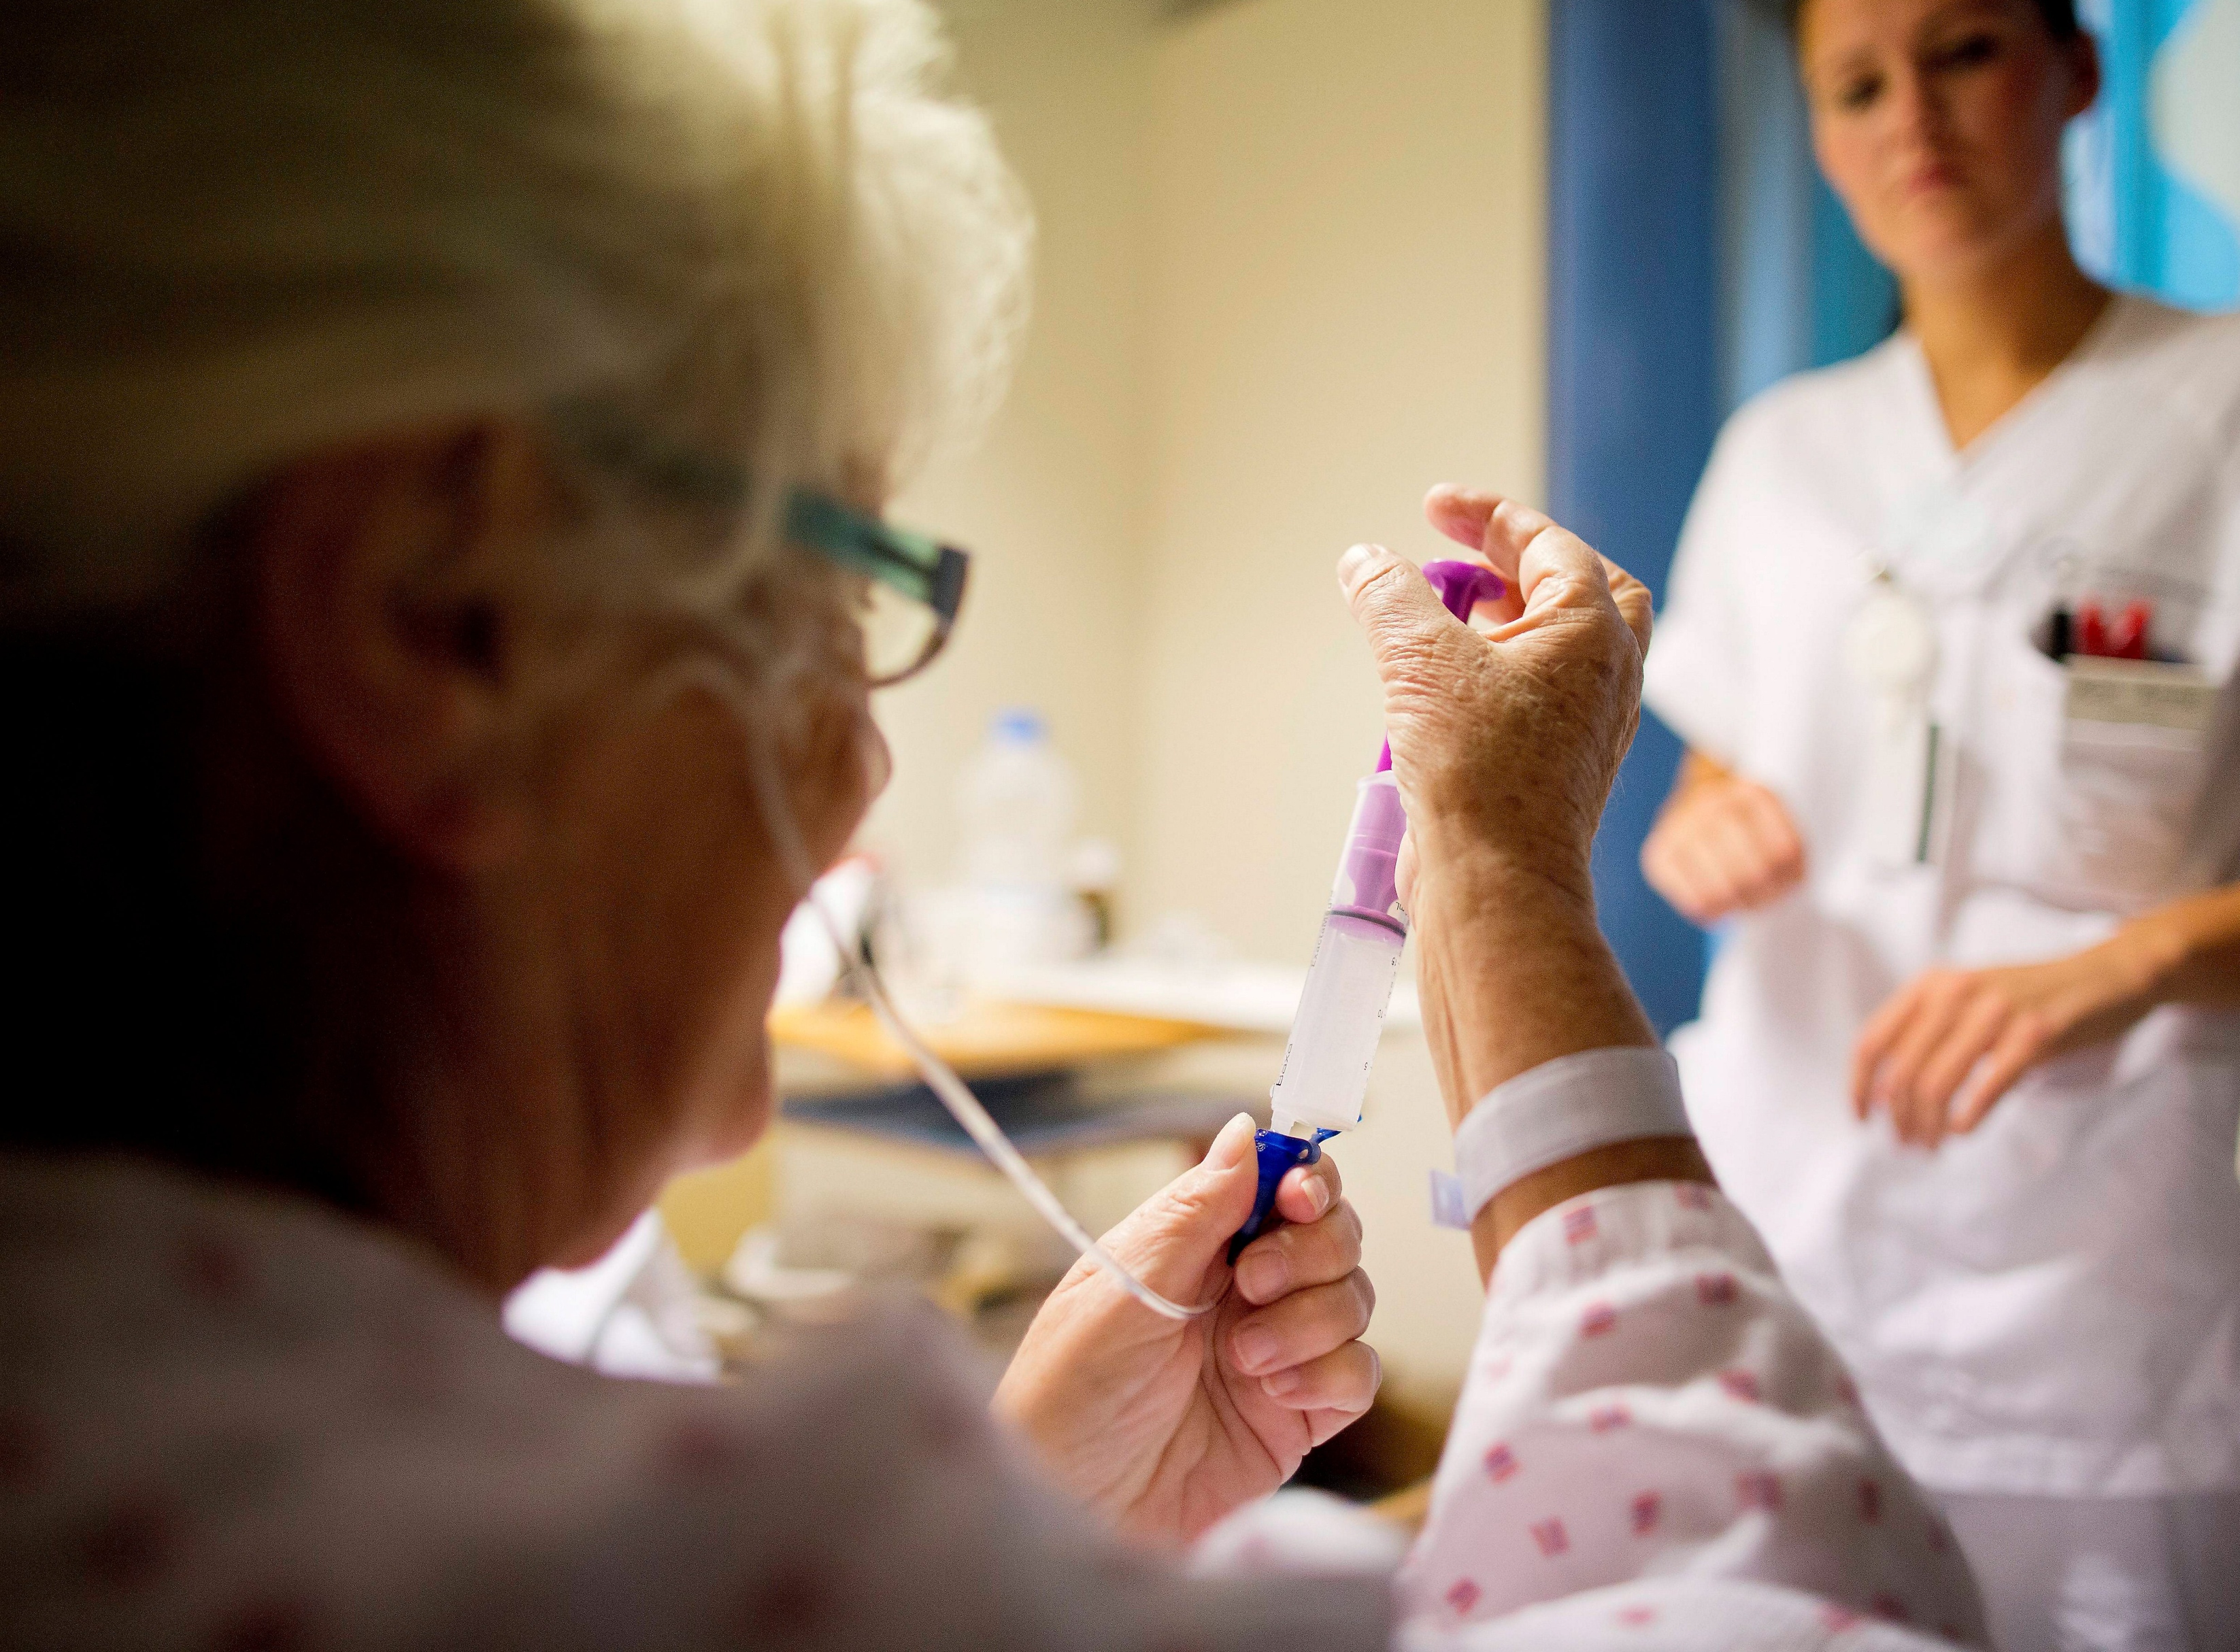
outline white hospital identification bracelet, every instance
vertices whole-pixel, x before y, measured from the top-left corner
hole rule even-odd
[[[1431,1172],[1433,1216],[1440,1226],[1466,1229],[1494,1195],[1538,1169],[1599,1147],[1640,1139],[1691,1136],[1674,1059],[1660,1048],[1618,1047],[1586,1051],[1544,1062],[1495,1088],[1465,1116],[1455,1136],[1457,1174]]]

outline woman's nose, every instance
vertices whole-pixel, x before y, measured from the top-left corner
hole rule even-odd
[[[863,715],[861,744],[865,784],[864,804],[865,809],[882,795],[892,775],[893,763],[891,749],[880,727],[866,708]]]
[[[1918,150],[1938,147],[1944,131],[1943,113],[1931,80],[1916,65],[1905,64],[1892,75],[1883,108],[1887,137],[1904,151],[1909,163],[1918,157]]]

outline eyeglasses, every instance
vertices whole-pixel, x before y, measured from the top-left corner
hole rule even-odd
[[[789,498],[783,529],[788,540],[869,581],[856,617],[862,629],[867,679],[872,688],[889,687],[922,672],[944,648],[963,599],[970,559],[966,552],[918,533],[894,526],[817,491],[802,490]],[[674,448],[614,410],[591,403],[575,403],[554,409],[554,428],[589,457],[623,470],[668,496],[695,506],[728,512],[739,510],[749,496],[748,481],[739,468],[710,455]]]
[[[863,636],[866,670],[871,688],[891,686],[922,672],[944,648],[963,596],[970,562],[968,553],[919,533],[890,524],[820,493],[799,490],[789,501],[784,526],[788,539],[869,580],[858,619]]]

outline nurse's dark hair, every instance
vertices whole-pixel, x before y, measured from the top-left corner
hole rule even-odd
[[[2075,38],[2081,31],[2075,0],[2036,0],[2036,7],[2053,39],[2064,42]],[[1796,29],[1812,0],[1782,0],[1782,8],[1792,30]]]

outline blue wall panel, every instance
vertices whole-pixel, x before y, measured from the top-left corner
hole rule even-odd
[[[2099,41],[2105,82],[2101,103],[2071,129],[2067,152],[2070,222],[2082,263],[2103,278],[2190,308],[2222,310],[2240,303],[2240,0],[2083,0],[2079,14]]]
[[[1556,0],[1550,10],[1550,482],[1552,514],[1662,593],[1677,533],[1716,431],[1720,398],[1717,273],[1718,133],[1714,70],[1714,0]],[[1692,1016],[1700,994],[1703,950],[1699,936],[1644,884],[1637,868],[1638,848],[1670,785],[1679,752],[1675,739],[1647,719],[1625,765],[1596,847],[1595,874],[1603,928],[1660,1031]]]

